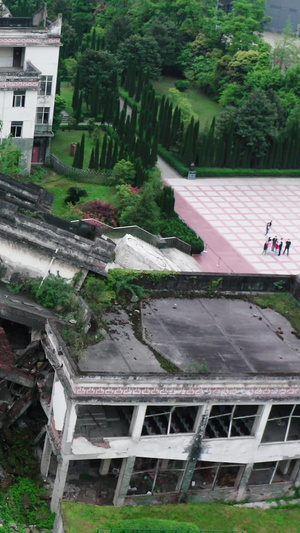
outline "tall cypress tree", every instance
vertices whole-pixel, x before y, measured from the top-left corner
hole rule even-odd
[[[107,153],[106,158],[105,167],[109,169],[113,167],[112,162],[113,144],[113,140],[112,137],[110,137],[108,145]]]
[[[106,161],[107,143],[107,134],[105,134],[103,140],[101,150],[101,155],[99,165],[101,170],[105,168]]]
[[[72,166],[76,168],[81,168],[79,167],[80,151],[80,143],[77,143],[76,149],[73,161],[73,165]]]
[[[84,160],[85,144],[85,134],[82,134],[80,146],[79,157],[78,164],[78,168],[83,169]]]
[[[116,140],[114,144],[114,147],[112,157],[112,169],[117,162],[118,160],[118,149],[119,149],[118,145],[118,141]]]
[[[95,168],[94,163],[94,148],[92,148],[89,164],[88,168],[91,170],[93,170]]]
[[[72,108],[74,112],[75,112],[78,106],[79,96],[79,81],[80,83],[79,76],[79,70],[78,68],[76,74],[75,78],[73,94],[72,99]]]
[[[92,167],[96,170],[98,170],[99,166],[99,161],[100,145],[99,138],[97,138],[96,141],[95,145],[94,158],[94,167]]]
[[[82,92],[80,92],[80,94],[77,106],[75,113],[75,117],[76,123],[77,124],[79,123],[81,119],[82,103]]]

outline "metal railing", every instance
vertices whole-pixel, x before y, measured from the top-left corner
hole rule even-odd
[[[0,27],[32,27],[33,23],[32,18],[26,17],[0,17]]]

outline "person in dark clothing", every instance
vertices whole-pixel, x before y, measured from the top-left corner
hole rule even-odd
[[[274,252],[275,252],[276,245],[277,241],[277,236],[275,236],[274,238],[273,236],[272,242],[272,246],[271,251]]]
[[[289,249],[291,245],[291,243],[290,239],[288,239],[285,244],[285,247],[283,253],[284,255],[286,250],[287,254],[288,256],[289,254]]]
[[[281,254],[282,249],[283,245],[283,239],[281,238],[279,245],[278,252],[278,256],[282,255]]]
[[[272,225],[272,220],[266,224],[266,231],[265,235],[267,235]]]

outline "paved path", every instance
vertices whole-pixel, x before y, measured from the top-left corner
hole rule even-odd
[[[163,161],[159,157],[158,166],[162,170],[163,180],[174,188],[176,200],[175,208],[178,213],[203,239],[206,245],[206,252],[196,258],[203,270],[207,272],[218,272],[288,274],[298,274],[300,270],[300,178],[210,178],[191,180],[184,179]],[[265,225],[270,219],[274,220],[270,236],[276,235],[285,240],[289,237],[292,242],[291,255],[278,257],[271,253],[262,256],[262,248],[265,241]]]

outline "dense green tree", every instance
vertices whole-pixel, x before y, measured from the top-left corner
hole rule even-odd
[[[264,26],[268,20],[265,14],[266,0],[232,0],[231,5],[231,11],[225,14],[222,21],[220,29],[227,43],[228,50],[233,54],[241,50],[249,50],[256,46],[260,41]]]
[[[106,34],[106,41],[108,50],[115,54],[117,51],[120,44],[121,43],[132,35],[132,26],[131,19],[127,16],[121,16],[112,21],[111,25],[108,30]]]
[[[53,118],[53,123],[52,127],[53,133],[57,133],[56,132],[59,128],[62,118],[63,112],[66,108],[66,101],[61,96],[57,94],[55,97],[55,104]]]
[[[137,34],[131,36],[121,43],[118,49],[117,57],[122,66],[124,72],[133,61],[138,65],[140,70],[145,74],[149,72],[152,79],[156,79],[160,76],[162,63],[162,59],[157,42],[151,37],[144,37]]]
[[[78,62],[78,67],[80,74],[80,78],[79,83],[80,89],[84,89],[85,93],[91,101],[95,87],[97,87],[98,95],[100,100],[106,97],[111,91],[115,91],[116,77],[118,70],[118,63],[113,55],[106,51],[87,50],[82,53]]]

